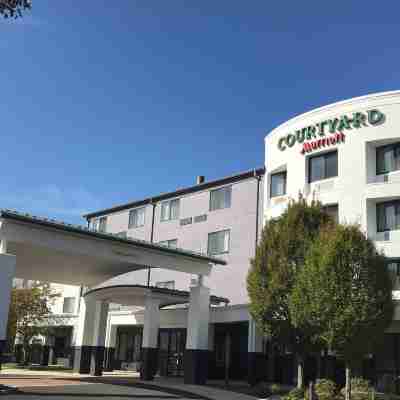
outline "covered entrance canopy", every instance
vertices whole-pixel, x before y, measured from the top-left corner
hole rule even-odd
[[[87,228],[61,223],[53,220],[40,218],[7,210],[0,212],[0,239],[2,243],[4,253],[12,254],[17,257],[15,275],[19,278],[48,281],[64,284],[93,286],[121,274],[141,269],[154,267],[174,270],[191,274],[209,275],[213,265],[225,265],[225,261],[189,251],[180,249],[171,249],[156,244],[129,238],[121,238],[115,235],[96,232]]]
[[[0,356],[5,340],[12,281],[14,277],[73,285],[95,286],[115,276],[145,268],[161,268],[199,275],[209,275],[214,265],[226,265],[225,261],[186,250],[167,248],[156,244],[129,238],[122,238],[112,234],[96,232],[86,228],[58,222],[8,210],[2,210],[0,216]],[[90,372],[94,374],[101,373],[104,350],[105,327],[109,302],[118,300],[99,299],[94,296],[87,296],[80,309],[77,338],[78,346],[75,359],[80,373],[90,365]],[[150,288],[130,288],[132,297],[137,305],[144,304],[145,310],[143,349],[147,349],[147,360],[144,377],[151,379],[153,375],[153,361],[157,343],[156,339],[159,323],[159,310],[161,303],[185,299],[187,303],[188,294],[157,292]],[[198,279],[200,283],[190,294],[189,325],[193,331],[190,335],[189,348],[190,352],[206,349],[208,338],[208,316],[210,299],[209,290],[201,285],[202,279]],[[118,294],[125,303],[123,291]],[[190,370],[195,371],[197,366],[193,365]],[[192,363],[199,363],[196,358]]]

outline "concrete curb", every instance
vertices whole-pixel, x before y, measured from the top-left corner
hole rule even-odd
[[[12,386],[8,386],[0,384],[0,396],[12,393],[16,393],[18,390],[17,388]]]

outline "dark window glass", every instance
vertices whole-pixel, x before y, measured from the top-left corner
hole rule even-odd
[[[284,172],[276,173],[271,175],[271,182],[270,197],[272,197],[281,196],[286,194],[286,175],[287,177],[286,171]]]
[[[393,278],[395,277],[399,277],[400,275],[400,260],[396,259],[388,259],[387,262],[387,267],[389,271],[389,272]]]
[[[377,175],[382,174],[388,173],[392,171],[400,170],[400,143],[391,144],[376,148],[376,163],[377,167],[376,171]]]
[[[376,208],[377,220],[377,231],[380,232],[395,230],[400,229],[400,200],[395,200],[397,201],[393,201],[377,204]]]
[[[328,153],[312,157],[309,158],[309,183],[316,181],[329,178],[334,177],[338,175],[338,166],[337,151]]]
[[[323,208],[326,213],[337,223],[339,222],[338,210],[338,206],[336,203],[335,205],[331,205],[325,206]]]

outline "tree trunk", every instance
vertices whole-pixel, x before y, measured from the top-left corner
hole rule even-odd
[[[345,400],[350,400],[351,398],[351,371],[350,366],[348,362],[346,362],[346,370],[345,368],[346,373],[346,377],[345,396]]]
[[[268,358],[268,365],[267,367],[268,379],[270,382],[274,382],[275,380],[275,350],[273,345],[272,342],[270,342]]]
[[[317,379],[321,379],[322,377],[322,361],[321,352],[318,352],[316,357],[317,369]]]
[[[301,389],[303,387],[304,381],[304,361],[303,357],[298,355],[297,358],[297,388]]]

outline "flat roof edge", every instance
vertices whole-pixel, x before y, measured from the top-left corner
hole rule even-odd
[[[185,188],[151,197],[118,205],[108,208],[81,215],[88,220],[93,217],[97,217],[116,212],[160,201],[207,189],[216,186],[232,183],[246,179],[247,179],[255,175],[257,176],[261,176],[265,174],[265,167],[257,168],[233,175],[215,180],[202,183]]]
[[[0,210],[0,218],[9,219],[17,221],[24,222],[47,227],[67,232],[80,234],[95,238],[133,245],[167,253],[174,255],[178,255],[211,263],[217,265],[226,265],[227,261],[217,258],[211,257],[206,255],[183,249],[173,249],[157,244],[131,238],[122,238],[112,234],[98,232],[88,229],[90,228],[65,223],[51,219],[38,217],[33,215],[20,213],[16,211],[8,209],[4,210]]]

